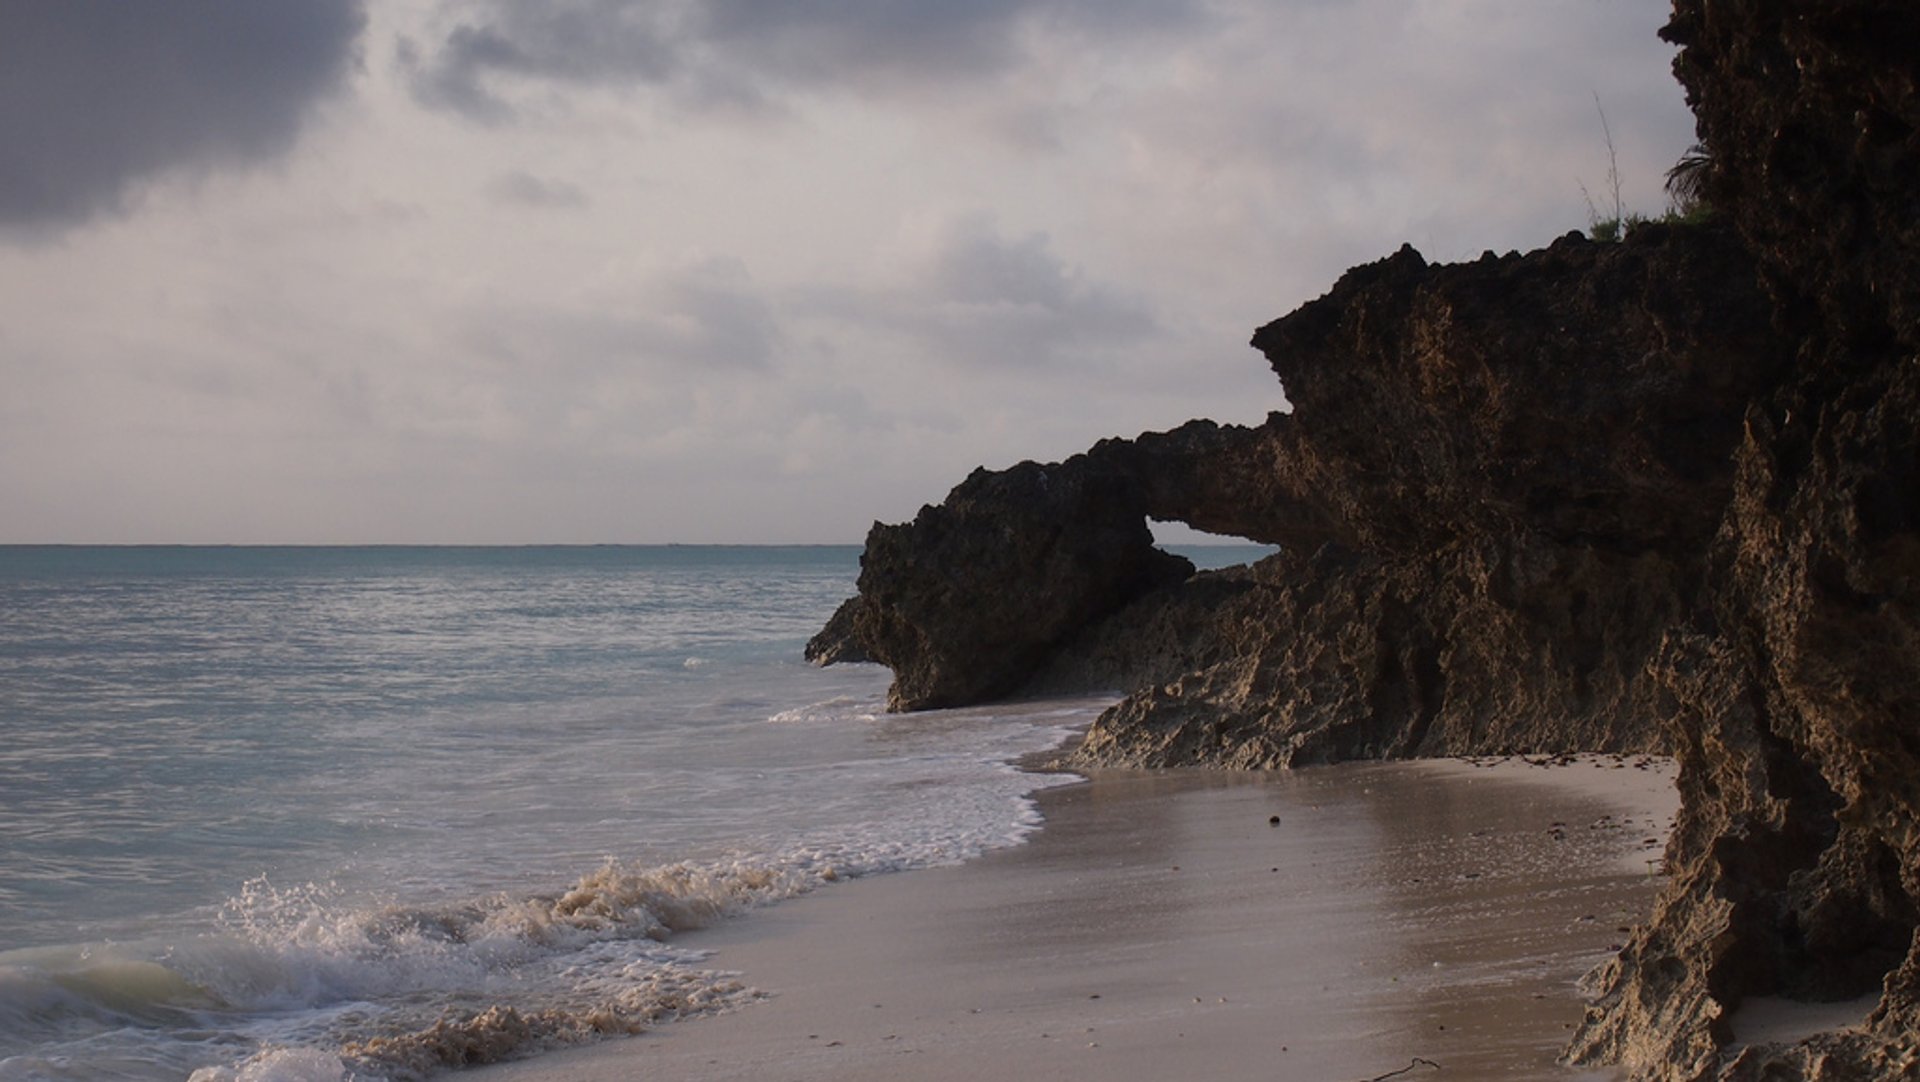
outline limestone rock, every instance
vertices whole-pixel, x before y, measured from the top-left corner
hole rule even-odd
[[[873,526],[863,555],[858,594],[808,646],[808,657],[823,661],[863,658],[887,664],[895,675],[888,708],[906,710],[961,705],[1006,695],[1018,689],[1059,642],[1157,585],[1186,578],[1192,564],[1157,550],[1128,480],[1086,455],[1057,466],[1024,463],[1004,472],[976,471],[937,506],[926,506],[910,524]]]
[[[1683,47],[1676,64],[1715,165],[1709,188],[1756,254],[1781,333],[1798,347],[1790,377],[1746,413],[1737,485],[1711,552],[1708,610],[1674,638],[1665,676],[1678,706],[1667,722],[1680,761],[1683,811],[1666,858],[1674,876],[1654,918],[1606,973],[1604,994],[1575,1045],[1583,1057],[1624,1061],[1639,1079],[1920,1079],[1920,577],[1920,446],[1920,90],[1920,10],[1907,2],[1785,3],[1679,1],[1666,36]],[[1879,993],[1879,1004],[1860,1028],[1784,1047],[1728,1048],[1731,1025],[1745,1000],[1761,995],[1819,1002]]]
[[[1666,854],[1668,881],[1651,919],[1597,978],[1598,996],[1569,1053],[1580,1061],[1624,1063],[1637,1081],[1920,1078],[1920,62],[1920,7],[1907,0],[1678,0],[1666,33],[1710,158],[1711,225],[1637,227],[1618,245],[1565,237],[1541,251],[1436,267],[1410,249],[1349,272],[1324,296],[1256,333],[1293,409],[1250,429],[1200,421],[1130,440],[1109,440],[1064,463],[976,474],[909,524],[873,528],[856,596],[809,649],[820,660],[871,658],[893,667],[895,709],[958,704],[1024,691],[1106,686],[1129,693],[1091,729],[1079,753],[1088,762],[1264,768],[1357,757],[1666,748],[1677,757],[1683,806]],[[1878,997],[1861,1025],[1794,1043],[1736,1047],[1741,1006],[1756,997],[1824,1002]],[[1198,575],[1152,548],[1147,515],[1281,545],[1281,554],[1239,571]]]
[[[1744,406],[1784,365],[1746,255],[1725,230],[1645,228],[1624,244],[1600,245],[1569,237],[1540,252],[1434,267],[1410,249],[1347,274],[1329,294],[1257,334],[1296,405],[1254,429],[1196,421],[1170,432],[1107,441],[1061,464],[978,473],[907,525],[874,527],[864,557],[859,593],[809,647],[818,661],[865,656],[894,668],[894,708],[955,705],[1020,690],[1109,687],[1138,692],[1094,729],[1082,753],[1114,763],[1276,765],[1364,756],[1587,749],[1646,750],[1662,740],[1646,664],[1665,632],[1693,606],[1707,541],[1732,488],[1731,458]],[[1145,516],[1280,544],[1285,554],[1243,580],[1186,577],[1152,549]]]

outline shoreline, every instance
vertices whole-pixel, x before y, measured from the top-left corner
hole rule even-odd
[[[466,1073],[489,1082],[609,1081],[645,1075],[683,1079],[975,1079],[984,1072],[1024,1077],[1367,1079],[1426,1061],[1473,1078],[1605,1080],[1617,1073],[1556,1067],[1554,1060],[1585,1006],[1577,982],[1647,916],[1657,880],[1644,855],[1678,806],[1666,761],[1589,756],[1555,767],[1518,760],[1361,763],[1270,773],[1095,771],[1087,782],[1037,792],[1046,824],[1024,843],[960,865],[850,881],[674,940],[677,946],[711,952],[709,968],[732,971],[766,997],[733,1012],[673,1022],[637,1037],[566,1049]]]

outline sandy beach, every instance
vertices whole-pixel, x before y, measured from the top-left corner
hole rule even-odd
[[[766,995],[731,1014],[666,1024],[647,1034],[471,1072],[486,1082],[588,1082],[633,1079],[1168,1079],[1353,1080],[1393,1078],[1606,1079],[1612,1074],[1559,1068],[1554,1059],[1583,1006],[1577,983],[1647,913],[1675,800],[1668,763],[1590,757],[1551,767],[1522,762],[1359,764],[1272,774],[1114,772],[1041,795],[1047,826],[1028,843],[965,865],[849,882],[679,938]]]

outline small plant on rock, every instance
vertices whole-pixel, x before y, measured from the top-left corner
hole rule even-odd
[[[1695,223],[1710,218],[1714,211],[1707,198],[1707,185],[1712,166],[1712,160],[1704,144],[1693,144],[1666,173],[1665,187],[1669,198],[1669,208],[1663,220],[1684,223]]]
[[[1597,205],[1592,194],[1582,182],[1581,190],[1587,204],[1589,219],[1589,236],[1597,242],[1615,242],[1623,239],[1628,230],[1646,220],[1644,216],[1628,212],[1625,208],[1622,196],[1615,144],[1611,136],[1610,124],[1596,93],[1595,104],[1600,117],[1609,163],[1607,178],[1607,193],[1610,197],[1610,206]]]

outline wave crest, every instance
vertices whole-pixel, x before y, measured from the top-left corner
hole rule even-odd
[[[700,971],[662,971],[604,1001],[578,1008],[553,1007],[528,1012],[500,1003],[474,1013],[447,1017],[416,1031],[349,1041],[341,1047],[341,1057],[357,1069],[377,1071],[396,1082],[411,1082],[441,1069],[477,1066],[525,1056],[550,1047],[588,1042],[610,1036],[635,1035],[660,1022],[726,1010],[763,995],[725,974]]]

